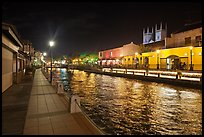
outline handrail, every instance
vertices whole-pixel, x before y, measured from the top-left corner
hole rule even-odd
[[[101,129],[89,116],[85,113],[83,109],[78,103],[76,99],[75,98],[75,102],[81,111],[88,120],[96,127],[97,127],[98,130],[104,135],[109,135]]]

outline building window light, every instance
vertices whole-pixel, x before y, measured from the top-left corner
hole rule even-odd
[[[203,55],[202,54],[202,52],[199,52],[199,56]]]

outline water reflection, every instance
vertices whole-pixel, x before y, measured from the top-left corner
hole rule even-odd
[[[202,134],[202,91],[200,90],[190,89],[173,86],[165,84],[160,84],[153,82],[148,82],[117,77],[113,77],[109,76],[90,73],[86,73],[82,71],[75,70],[71,79],[70,84],[72,92],[77,93],[81,96],[81,103],[85,109],[86,112],[93,120],[98,125],[106,132],[112,134],[121,134],[132,135],[130,134],[143,135],[187,135]]]

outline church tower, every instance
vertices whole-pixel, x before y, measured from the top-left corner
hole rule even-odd
[[[159,28],[157,24],[156,23],[155,30],[155,42],[161,41],[164,40],[167,35],[167,22],[165,25],[165,29],[162,25],[162,21],[160,24],[160,26]]]
[[[153,41],[154,36],[152,35],[154,35],[153,31],[153,27],[152,26],[152,31],[149,30],[149,27],[147,27],[147,32],[145,28],[143,30],[143,44],[148,44],[154,42],[154,39]]]

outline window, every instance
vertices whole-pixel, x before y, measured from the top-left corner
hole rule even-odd
[[[101,53],[100,51],[99,56],[102,57],[102,52]]]
[[[130,58],[128,58],[128,61],[130,61]]]
[[[195,43],[196,45],[194,46],[201,46],[202,44],[201,34],[200,36],[196,36],[195,39]]]
[[[185,37],[185,45],[189,46],[190,44],[191,46],[191,37],[187,37],[186,39]]]
[[[126,62],[126,59],[125,60]]]
[[[134,60],[134,58],[131,59]]]

